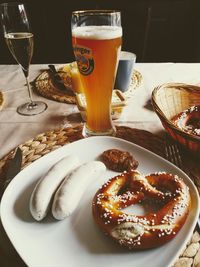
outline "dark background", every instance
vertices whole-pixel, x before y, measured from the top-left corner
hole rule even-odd
[[[35,43],[34,52],[32,63],[65,63],[74,60],[71,44],[71,27],[70,23],[72,11],[84,9],[116,9],[121,11],[122,15],[123,37],[123,50],[131,51],[137,54],[137,62],[200,62],[200,1],[196,0],[145,0],[71,0],[26,0],[29,10]],[[0,32],[0,64],[11,64],[15,63],[6,46],[1,29]],[[1,3],[6,1],[0,1]]]

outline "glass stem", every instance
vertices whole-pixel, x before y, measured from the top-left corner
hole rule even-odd
[[[28,76],[26,77],[25,75],[27,87],[28,88],[29,98],[32,105],[33,102],[32,94],[29,81]]]

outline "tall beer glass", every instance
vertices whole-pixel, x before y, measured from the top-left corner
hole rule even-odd
[[[87,117],[83,132],[85,136],[100,135],[114,135],[115,129],[111,117],[111,106],[112,92],[114,85],[115,77],[118,63],[118,59],[121,48],[122,38],[121,15],[119,11],[95,10],[90,10],[88,11],[76,11],[72,13],[72,40],[74,52],[80,74],[81,80],[86,101],[86,117]]]

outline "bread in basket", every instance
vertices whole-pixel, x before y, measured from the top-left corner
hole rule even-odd
[[[194,106],[200,106],[200,87],[198,86],[191,85],[180,83],[168,83],[155,87],[152,93],[152,104],[164,127],[172,138],[191,151],[196,153],[200,154],[200,135],[195,135],[185,131],[177,126],[172,122],[173,118],[184,111]]]

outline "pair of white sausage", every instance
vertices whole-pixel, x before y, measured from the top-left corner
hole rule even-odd
[[[78,167],[79,163],[79,159],[75,156],[69,155],[56,163],[39,181],[36,185],[32,193],[29,204],[31,213],[34,219],[38,221],[42,220],[46,215],[50,207],[53,198],[52,213],[56,219],[61,220],[70,215],[74,210],[78,204],[82,195],[92,180],[97,177],[100,173],[106,169],[105,165],[98,161],[93,161],[83,164]]]
[[[79,163],[79,159],[75,156],[71,155],[67,156],[60,160],[54,165],[50,169],[38,182],[35,187],[33,191],[31,196],[29,205],[30,207],[30,211],[34,219],[38,221],[42,220],[46,215],[50,207],[51,202],[53,195],[60,184],[67,174],[77,167]]]

